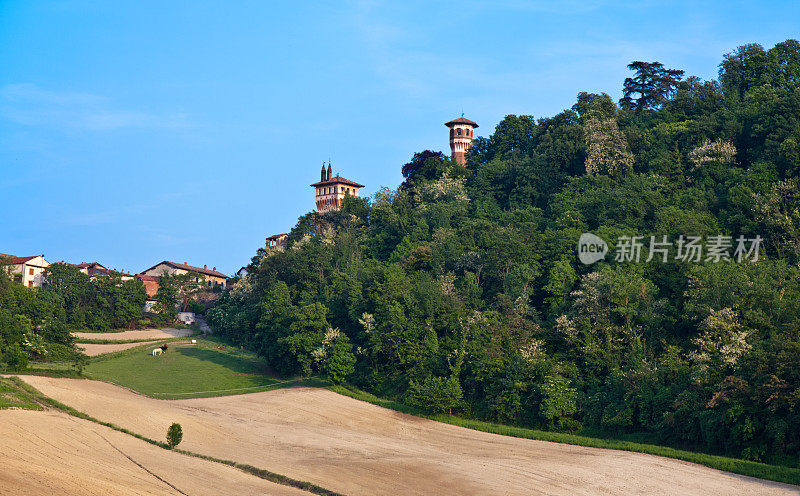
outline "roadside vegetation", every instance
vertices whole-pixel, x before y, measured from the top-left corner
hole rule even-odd
[[[14,378],[8,378],[0,377],[0,410],[13,408],[16,409],[42,410],[43,408],[36,399],[36,396],[27,389],[21,386],[18,380]]]

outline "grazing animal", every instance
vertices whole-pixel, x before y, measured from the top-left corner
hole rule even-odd
[[[157,348],[152,351],[152,355],[155,356],[162,355],[163,351],[162,348]]]
[[[168,347],[166,343],[164,344],[159,348],[164,352],[167,351]]]

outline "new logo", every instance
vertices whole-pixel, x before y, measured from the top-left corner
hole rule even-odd
[[[580,237],[578,243],[578,258],[582,263],[587,265],[592,264],[603,259],[608,251],[608,245],[603,239],[591,233],[583,233]]]

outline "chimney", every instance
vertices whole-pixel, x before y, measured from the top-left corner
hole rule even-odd
[[[216,267],[213,267],[212,270],[215,271],[216,271]]]
[[[204,264],[204,267],[202,268],[207,269],[207,265]]]
[[[325,166],[323,161],[321,172],[321,181],[325,181]]]
[[[330,180],[332,175],[332,168],[330,162],[329,163],[327,170],[327,180]]]
[[[184,265],[188,265],[188,262],[184,262]]]

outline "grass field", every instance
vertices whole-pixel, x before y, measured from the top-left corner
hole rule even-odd
[[[32,410],[42,410],[42,408],[35,399],[33,395],[25,388],[21,387],[13,378],[6,378],[0,377],[0,410],[11,408],[27,409]]]
[[[168,399],[215,396],[260,391],[293,383],[289,381],[280,381],[272,375],[264,362],[252,353],[229,347],[208,339],[198,339],[197,344],[179,343],[170,344],[168,351],[161,356],[153,357],[151,351],[154,345],[135,348],[93,360],[85,369],[85,375],[90,378],[111,382],[155,398]]]

